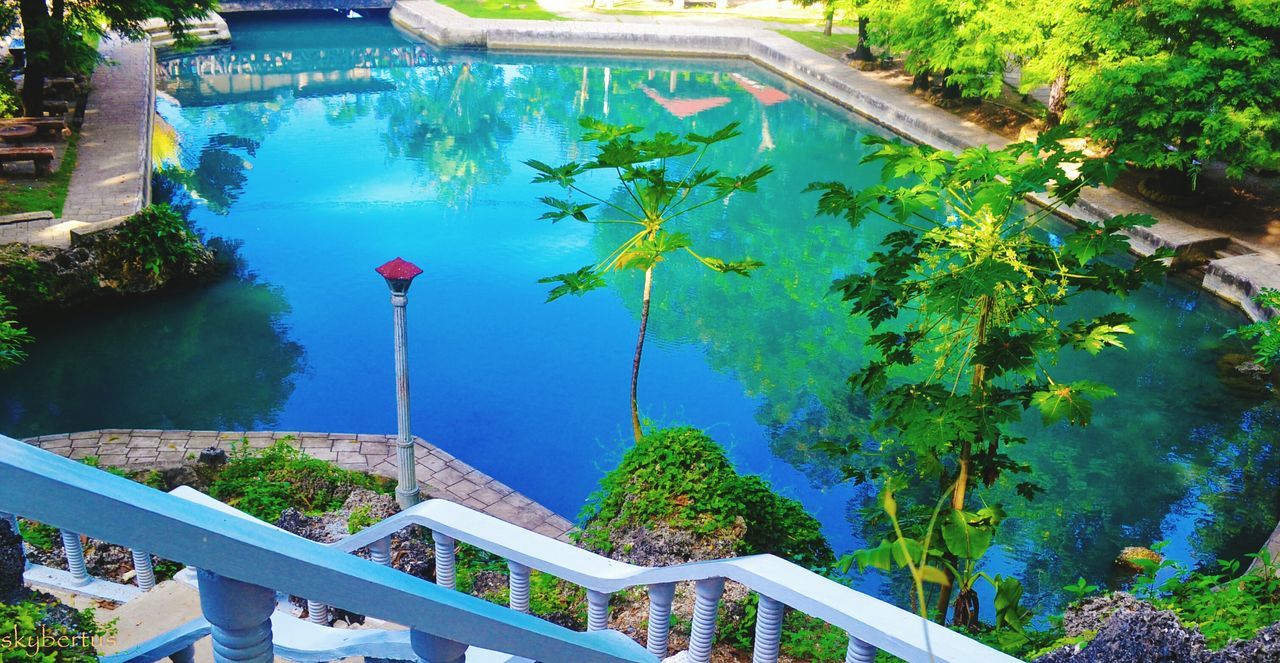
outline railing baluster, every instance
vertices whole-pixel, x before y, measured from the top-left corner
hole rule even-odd
[[[531,570],[528,566],[508,560],[509,572],[509,604],[512,610],[524,613],[530,613],[530,582]]]
[[[200,602],[203,615],[212,627],[210,636],[215,660],[221,663],[271,663],[274,658],[270,617],[276,606],[275,592],[268,588],[239,581],[200,569],[197,576]]]
[[[194,663],[194,645],[190,645],[183,649],[169,656],[171,663]]]
[[[371,543],[368,547],[370,555],[371,561],[387,566],[391,566],[391,557],[390,553],[391,537],[389,536]]]
[[[150,554],[144,551],[135,550],[131,550],[131,555],[135,573],[135,581],[139,589],[143,591],[148,591],[154,587],[156,583],[156,579],[152,560]]]
[[[780,602],[760,593],[756,619],[756,627],[752,663],[776,663],[779,657],[781,629],[785,606]]]
[[[453,538],[438,532],[432,531],[434,546],[436,582],[439,586],[451,589],[456,589],[456,578],[455,574],[456,560],[456,543]]]
[[[587,589],[588,609],[588,631],[601,631],[608,629],[609,609],[609,602],[612,594]]]
[[[848,647],[845,660],[845,663],[873,663],[876,657],[876,648],[869,644],[860,640],[850,634]]]
[[[410,643],[414,652],[422,663],[464,663],[466,656],[467,645],[417,630],[410,630]]]
[[[724,578],[712,578],[697,581],[695,588],[696,595],[691,635],[688,652],[690,663],[709,663],[715,633],[719,602],[724,590]]]
[[[329,626],[329,606],[322,602],[308,600],[306,601],[308,610],[308,620],[312,623]]]
[[[663,583],[649,586],[648,592],[650,601],[648,627],[646,642],[648,651],[660,659],[667,657],[670,629],[670,615],[676,585],[672,583]]]
[[[68,568],[76,585],[87,585],[92,580],[87,571],[83,546],[79,535],[62,529],[60,533]]]

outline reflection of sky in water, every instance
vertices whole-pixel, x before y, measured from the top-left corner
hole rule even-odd
[[[235,62],[189,59],[170,64],[160,113],[177,131],[190,186],[200,198],[193,215],[203,232],[242,243],[238,253],[261,286],[232,282],[41,331],[30,362],[0,385],[6,430],[20,435],[111,426],[221,427],[377,432],[395,429],[387,290],[371,268],[398,254],[426,269],[409,298],[415,432],[564,514],[574,516],[603,473],[615,465],[629,438],[626,393],[638,311],[638,279],[621,274],[609,290],[547,304],[539,278],[593,262],[609,251],[613,237],[580,224],[539,222],[537,198],[557,191],[531,184],[526,158],[559,163],[576,155],[579,114],[602,114],[607,95],[610,120],[670,131],[712,131],[730,120],[741,121],[744,135],[714,153],[719,167],[739,173],[769,162],[778,169],[757,194],[708,208],[691,228],[702,251],[728,259],[748,255],[768,263],[749,279],[714,275],[677,258],[656,272],[654,311],[640,389],[643,412],[658,423],[706,427],[744,471],[761,473],[817,516],[839,552],[859,546],[866,532],[858,525],[867,490],[834,482],[837,464],[813,451],[814,441],[856,434],[863,423],[843,381],[862,358],[866,328],[826,291],[832,277],[863,268],[881,229],[853,232],[838,221],[814,218],[814,195],[798,193],[812,180],[870,181],[876,172],[860,165],[859,135],[876,129],[761,71],[741,63],[649,61],[446,52],[409,44],[381,22],[236,23],[237,63],[254,47],[294,55],[275,70],[220,82]],[[1257,394],[1221,381],[1222,332],[1241,320],[1211,297],[1172,283],[1119,304],[1140,320],[1128,351],[1097,360],[1064,355],[1061,377],[1089,376],[1114,386],[1121,396],[1101,404],[1091,428],[1044,427],[1030,418],[1020,429],[1033,441],[1016,454],[1036,466],[1045,492],[1030,504],[1006,490],[983,491],[986,499],[1005,503],[1010,518],[987,570],[1023,576],[1034,599],[1049,599],[1079,576],[1106,581],[1110,560],[1121,547],[1174,538],[1168,552],[1185,561],[1244,552],[1265,537],[1275,512],[1277,466],[1263,422],[1277,419]],[[729,101],[680,120],[658,102],[721,98]],[[883,579],[869,574],[858,586],[880,592]],[[297,75],[317,94],[295,96]],[[606,176],[586,178],[593,190],[606,190]]]

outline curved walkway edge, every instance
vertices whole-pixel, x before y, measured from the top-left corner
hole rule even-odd
[[[101,465],[134,470],[177,466],[206,448],[214,447],[226,450],[243,439],[252,448],[265,448],[283,439],[312,457],[332,462],[343,468],[396,479],[396,435],[346,434],[303,432],[262,432],[129,429],[105,429],[100,430],[42,436],[25,440],[30,444],[72,459],[97,458]],[[439,498],[450,500],[543,535],[566,540],[573,527],[571,522],[435,446],[416,437],[416,473],[424,499]]]
[[[771,70],[911,140],[942,149],[956,150],[984,144],[999,148],[1010,141],[875,78],[772,31],[756,28],[626,22],[544,21],[471,18],[431,0],[395,0],[390,19],[404,31],[442,46],[482,47],[497,50],[524,50],[691,56],[747,59]],[[1107,187],[1086,191],[1077,205],[1063,212],[1066,219],[1078,222],[1096,222],[1121,214],[1146,213],[1160,220],[1153,228],[1139,228],[1131,235],[1134,252],[1145,256],[1161,246],[1181,251],[1197,250],[1209,255],[1232,246],[1234,255],[1209,261],[1202,287],[1239,306],[1255,320],[1267,315],[1249,301],[1261,288],[1280,288],[1280,256],[1254,247],[1244,246],[1229,236],[1161,216],[1160,211],[1131,196]]]

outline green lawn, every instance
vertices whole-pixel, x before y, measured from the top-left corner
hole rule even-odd
[[[25,177],[0,179],[0,215],[42,211],[49,211],[60,217],[66,197],[70,179],[76,163],[78,134],[74,134],[68,142],[67,148],[57,171],[49,177],[34,179]]]
[[[474,18],[511,19],[542,20],[564,20],[563,17],[543,9],[533,0],[513,1],[509,2],[502,0],[436,0],[442,4]]]
[[[858,35],[854,34],[834,34],[830,36],[823,35],[821,31],[803,31],[779,30],[778,33],[824,54],[834,57],[839,57],[856,46]]]

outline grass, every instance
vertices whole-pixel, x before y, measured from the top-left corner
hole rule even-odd
[[[502,0],[436,0],[440,3],[473,18],[541,20],[563,20],[565,18],[541,8],[534,0],[513,1],[509,2]]]
[[[45,211],[50,211],[56,216],[61,216],[71,176],[75,166],[77,156],[78,132],[70,138],[64,155],[57,171],[50,176],[42,179],[11,178],[0,180],[0,215]]]
[[[839,57],[857,45],[858,34],[835,34],[827,36],[820,31],[805,31],[779,30],[778,33],[819,52],[832,57]]]

